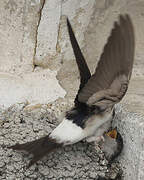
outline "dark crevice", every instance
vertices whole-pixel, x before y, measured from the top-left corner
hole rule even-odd
[[[39,15],[39,17],[36,30],[35,41],[34,53],[33,58],[33,72],[34,70],[37,66],[35,63],[35,58],[37,46],[37,42],[38,30],[40,23],[42,15],[42,11],[44,7],[45,3],[45,0],[41,0],[40,4],[41,2],[41,6],[38,13]]]

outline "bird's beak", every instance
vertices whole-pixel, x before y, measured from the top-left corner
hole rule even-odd
[[[117,129],[116,128],[112,130],[105,134],[108,136],[114,139],[118,138],[117,137]]]

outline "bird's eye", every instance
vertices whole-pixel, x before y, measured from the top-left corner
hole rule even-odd
[[[114,119],[115,115],[115,109],[113,109],[113,113],[112,116]]]

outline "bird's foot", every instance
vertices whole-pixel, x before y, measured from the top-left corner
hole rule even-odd
[[[85,140],[88,142],[95,142],[97,144],[101,142],[104,142],[105,140],[104,136],[93,136],[89,137]]]

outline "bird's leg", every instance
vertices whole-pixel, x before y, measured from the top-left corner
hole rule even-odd
[[[87,142],[95,142],[97,144],[101,142],[104,142],[105,140],[105,139],[103,135],[99,136],[92,136],[86,139]]]

